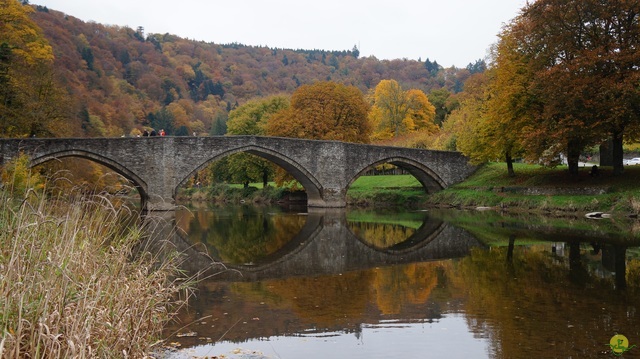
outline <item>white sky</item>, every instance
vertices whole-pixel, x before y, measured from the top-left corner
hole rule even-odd
[[[513,19],[525,4],[526,0],[371,0],[364,1],[332,0],[309,1],[297,0],[116,0],[101,1],[80,0],[30,0],[31,4],[43,5],[83,20],[111,25],[128,26],[134,29],[142,25],[147,33],[168,33],[191,39],[222,44],[236,42],[247,45],[297,49],[350,50],[357,44],[363,57],[372,55],[379,59],[430,59],[445,67],[461,67],[485,57],[490,46],[497,41],[497,35],[503,25]]]

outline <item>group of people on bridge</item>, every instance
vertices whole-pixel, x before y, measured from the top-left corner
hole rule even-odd
[[[163,129],[162,129],[158,132],[157,133],[155,129],[152,129],[150,133],[146,128],[143,132],[142,136],[144,137],[153,136],[165,136],[166,134],[165,130]]]

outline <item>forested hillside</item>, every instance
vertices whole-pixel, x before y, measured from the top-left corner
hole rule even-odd
[[[404,89],[419,89],[430,95],[435,89],[440,99],[462,90],[463,84],[472,72],[484,70],[484,62],[470,65],[465,69],[441,68],[436,61],[392,60],[379,60],[373,57],[359,58],[358,48],[342,51],[276,49],[235,44],[217,44],[185,39],[169,34],[146,34],[142,27],[136,29],[86,22],[54,10],[37,6],[29,15],[53,50],[52,82],[61,93],[58,100],[51,98],[57,107],[54,117],[60,120],[54,125],[25,128],[10,135],[54,136],[58,135],[89,136],[136,136],[145,128],[165,129],[169,135],[206,134],[224,134],[229,111],[253,99],[279,94],[291,95],[300,85],[323,81],[330,81],[355,86],[366,94],[382,80],[389,79],[396,80]],[[444,116],[440,105],[432,100],[436,108],[436,116]]]

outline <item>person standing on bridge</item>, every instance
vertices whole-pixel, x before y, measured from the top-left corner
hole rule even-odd
[[[161,129],[160,132],[160,136],[165,136],[166,134],[164,129]]]
[[[150,136],[157,136],[157,133],[155,129],[151,129],[153,130],[151,131]]]

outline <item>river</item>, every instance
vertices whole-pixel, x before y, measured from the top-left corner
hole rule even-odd
[[[181,230],[171,237],[177,247],[190,255],[184,267],[192,272],[210,266],[190,303],[166,329],[167,343],[177,348],[166,353],[169,358],[215,357],[234,358],[323,358],[602,358],[624,353],[624,358],[640,358],[640,319],[640,222],[636,219],[619,218],[595,220],[578,217],[554,218],[502,215],[493,211],[425,210],[350,210],[239,206],[214,207],[202,206],[177,210],[174,221]]]

